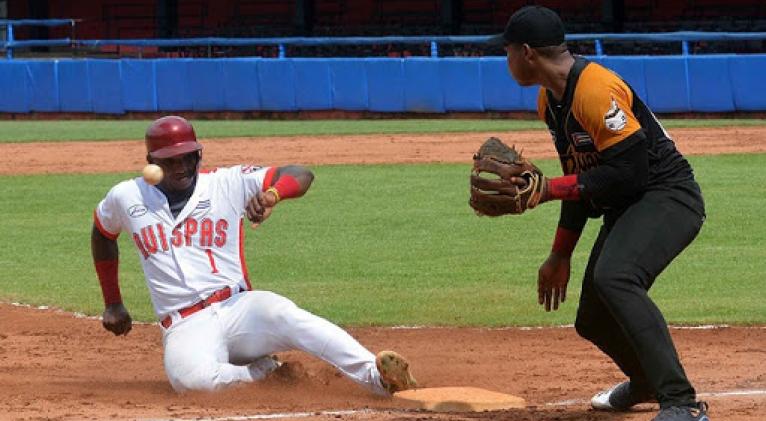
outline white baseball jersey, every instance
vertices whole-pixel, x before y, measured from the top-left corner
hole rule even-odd
[[[252,291],[248,280],[243,249],[244,232],[242,219],[248,200],[270,183],[275,171],[268,168],[237,166],[200,174],[193,194],[177,217],[173,217],[165,196],[160,190],[139,178],[122,182],[111,189],[95,210],[95,225],[107,237],[114,240],[123,230],[131,235],[139,254],[155,311],[159,318],[176,315],[169,327],[163,326],[164,361],[165,371],[174,389],[180,392],[188,390],[214,390],[234,384],[260,380],[279,366],[269,354],[289,350],[302,350],[330,363],[351,379],[375,393],[388,394],[381,382],[374,355],[341,328],[300,308],[287,298],[267,291]],[[191,306],[224,287],[231,287],[235,293],[245,288],[251,292],[239,293],[184,317],[179,315],[178,310]]]
[[[200,173],[193,194],[177,217],[173,217],[165,195],[157,188],[148,184],[140,177],[122,182],[111,189],[95,210],[95,223],[102,234],[113,240],[124,230],[131,236],[138,251],[155,311],[160,319],[171,312],[190,306],[225,286],[251,290],[244,255],[244,240],[243,217],[247,201],[264,187],[273,173],[269,167],[236,166]]]

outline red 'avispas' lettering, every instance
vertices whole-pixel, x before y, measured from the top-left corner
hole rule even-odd
[[[157,240],[152,226],[148,226],[141,229],[141,236],[146,250],[149,254],[153,254],[158,251]]]
[[[166,238],[164,226],[160,223],[146,226],[140,229],[138,233],[133,233],[133,241],[145,259],[161,250],[167,251],[172,247],[192,246],[195,234],[199,234],[199,239],[196,245],[202,248],[208,249],[214,246],[221,248],[226,244],[228,223],[224,218],[214,222],[211,218],[206,218],[199,222],[193,218],[188,218],[172,230],[170,239]]]
[[[169,250],[167,238],[166,238],[163,226],[161,223],[157,223],[159,224],[156,224],[158,237],[159,236],[163,251],[167,251]]]
[[[172,232],[172,237],[171,242],[174,247],[180,247],[182,244],[183,237],[181,231],[180,225],[174,228]]]
[[[184,230],[185,246],[191,246],[192,244],[191,238],[197,231],[198,225],[197,221],[191,218],[187,218],[184,222]]]
[[[201,221],[200,226],[200,239],[199,243],[201,247],[208,248],[212,246],[213,238],[213,222],[210,218],[206,218]]]
[[[217,247],[223,247],[226,242],[226,230],[228,227],[228,222],[224,219],[220,219],[222,220],[217,221],[215,227],[216,237],[214,242]]]
[[[145,249],[141,240],[141,239],[137,233],[133,233],[133,238],[134,242],[141,253],[143,255],[144,259],[148,258],[149,255]]]

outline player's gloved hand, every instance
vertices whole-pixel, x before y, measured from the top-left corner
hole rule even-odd
[[[474,156],[474,163],[470,177],[470,195],[469,204],[478,215],[489,216],[499,216],[509,214],[521,214],[547,200],[547,180],[542,171],[528,160],[513,146],[509,147],[498,138],[492,137],[484,142]]]
[[[252,227],[255,228],[268,218],[272,212],[274,207],[278,201],[276,196],[272,191],[267,191],[262,193],[258,193],[249,200],[246,206],[246,213],[247,217],[252,223]]]
[[[103,313],[102,320],[102,324],[105,329],[113,333],[117,336],[122,335],[127,335],[132,328],[132,320],[130,315],[125,307],[121,302],[116,304],[111,304],[106,307]]]
[[[571,261],[570,257],[555,253],[551,253],[544,263],[540,267],[538,273],[538,303],[545,306],[545,311],[557,310],[560,302],[563,303],[566,298],[566,290],[570,275]]]

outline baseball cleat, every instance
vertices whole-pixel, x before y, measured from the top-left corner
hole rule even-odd
[[[276,356],[270,355],[266,355],[268,356],[261,357],[248,364],[250,370],[253,375],[255,380],[259,380],[264,378],[268,376],[280,368],[283,364]]]
[[[673,406],[661,410],[655,418],[653,418],[653,421],[711,421],[707,415],[707,411],[708,407],[706,402],[699,402],[692,406]]]
[[[280,366],[273,372],[272,377],[284,382],[290,383],[294,383],[307,376],[305,369],[301,363],[297,361],[286,361],[280,363]]]
[[[405,358],[393,351],[380,351],[376,357],[376,365],[381,377],[381,382],[383,386],[388,392],[392,394],[396,392],[411,389],[417,387],[417,383],[409,370],[409,364]]]
[[[607,390],[597,393],[591,400],[591,405],[593,409],[607,411],[626,411],[638,404],[653,401],[653,397],[649,394],[643,393],[638,393],[632,390],[630,381],[626,381],[618,384]]]

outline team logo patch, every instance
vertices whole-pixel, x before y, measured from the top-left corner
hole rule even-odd
[[[613,97],[611,100],[611,105],[604,117],[605,123],[607,129],[613,132],[619,132],[626,126],[627,122],[627,117],[625,113],[618,105]]]
[[[138,204],[131,206],[128,210],[128,215],[133,218],[138,218],[146,214],[148,210],[143,204]]]
[[[576,146],[592,145],[593,141],[589,134],[585,132],[573,132],[571,136],[572,143]]]
[[[261,166],[247,165],[249,166],[245,166],[241,167],[241,172],[244,174],[249,174],[255,172],[263,167],[259,167]]]

